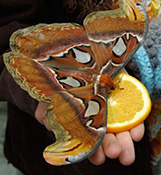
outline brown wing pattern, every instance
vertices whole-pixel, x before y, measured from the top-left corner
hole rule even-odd
[[[56,136],[56,142],[46,148],[43,154],[46,161],[54,165],[62,165],[80,161],[91,155],[99,146],[106,132],[107,116],[107,109],[106,104],[108,88],[112,85],[110,77],[114,77],[121,68],[130,60],[132,56],[144,39],[147,28],[147,18],[145,13],[141,6],[133,0],[121,0],[117,10],[95,12],[88,15],[84,21],[84,27],[73,23],[51,24],[41,24],[16,31],[11,37],[10,42],[11,52],[4,54],[4,61],[8,70],[11,74],[17,83],[33,97],[39,101],[43,101],[49,103],[47,108],[46,115],[49,124]]]
[[[107,73],[113,77],[132,57],[135,52],[143,41],[148,28],[147,17],[145,12],[141,5],[137,3],[133,0],[122,0],[119,8],[115,10],[107,11],[94,12],[87,16],[84,22],[85,30],[86,28],[87,35],[90,41],[91,47],[94,53],[96,60],[98,66],[101,73]]]
[[[48,122],[50,126],[53,130],[55,134],[57,139],[55,143],[47,147],[44,152],[44,157],[47,162],[54,165],[67,164],[77,162],[88,157],[90,155],[97,149],[101,142],[106,131],[106,126],[105,128],[107,122],[105,116],[107,115],[106,106],[106,100],[105,98],[107,95],[106,89],[101,89],[102,95],[94,94],[94,88],[93,83],[84,87],[70,89],[69,91],[63,91],[54,94],[51,100],[52,101],[47,111],[47,116]]]

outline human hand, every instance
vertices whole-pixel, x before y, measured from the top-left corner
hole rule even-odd
[[[131,131],[122,132],[115,134],[110,133],[106,134],[102,142],[102,143],[95,153],[91,156],[90,155],[89,159],[93,164],[98,165],[102,164],[105,160],[107,156],[108,157],[112,159],[119,158],[120,163],[121,163],[124,165],[129,165],[133,163],[135,159],[135,151],[133,143],[133,141],[139,142],[143,137],[144,133],[144,125],[142,122],[141,124],[130,130]],[[127,73],[125,69],[124,70],[123,68],[121,72]]]
[[[91,156],[90,155],[89,159],[93,164],[98,165],[102,164],[105,161],[106,157],[113,158],[111,159],[119,158],[120,162],[124,165],[129,165],[133,163],[135,159],[135,152],[133,142],[133,140],[136,141],[136,142],[141,140],[144,134],[144,125],[143,123],[128,131],[127,131],[115,134],[109,133],[106,134],[102,142],[102,143],[95,153]],[[50,131],[51,131],[51,129],[47,123],[45,114],[47,103],[39,102],[35,114],[35,118],[42,124]]]
[[[46,108],[46,107],[48,104],[49,103],[39,102],[35,112],[35,117],[39,123],[40,123],[46,127],[49,131],[52,131],[47,122],[45,114]]]
[[[141,140],[144,134],[144,124],[142,123],[129,131],[121,132],[116,134],[108,133],[105,136],[102,142],[102,143],[95,153],[91,156],[90,155],[89,159],[93,164],[98,165],[103,164],[106,158],[107,157],[108,157],[112,159],[119,158],[120,163],[127,166],[127,165],[131,165],[134,162],[135,158],[135,152],[133,142],[133,140],[137,142]]]

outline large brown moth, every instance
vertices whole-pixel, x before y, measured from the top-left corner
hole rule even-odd
[[[111,80],[129,61],[144,39],[148,26],[147,17],[145,12],[141,5],[134,0],[120,0],[117,9],[106,11],[93,12],[86,17],[84,21],[84,27],[78,24],[72,23],[41,24],[16,31],[10,38],[10,44],[11,52],[4,54],[4,61],[7,68],[17,83],[34,98],[39,101],[49,103],[46,113],[47,120],[56,137],[56,142],[49,146],[44,151],[43,156],[48,163],[55,165],[62,165],[81,161],[94,153],[100,144],[106,132],[107,118],[107,95],[108,91],[111,87]]]

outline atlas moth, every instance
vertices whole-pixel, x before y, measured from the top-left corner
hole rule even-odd
[[[10,44],[11,52],[4,54],[4,61],[8,70],[18,84],[34,98],[39,101],[45,102],[49,104],[46,111],[46,115],[48,123],[54,133],[57,141],[51,145],[47,146],[43,153],[45,160],[49,163],[55,165],[63,165],[78,162],[88,157],[96,151],[100,144],[106,132],[107,118],[107,97],[108,91],[111,87],[111,80],[129,61],[144,39],[147,31],[148,26],[147,17],[145,12],[141,5],[134,0],[121,0],[119,3],[119,8],[113,10],[93,12],[86,17],[84,21],[84,26],[73,23],[68,23],[40,24],[23,29],[14,32],[10,39]]]

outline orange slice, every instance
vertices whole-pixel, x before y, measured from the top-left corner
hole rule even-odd
[[[135,78],[127,74],[123,73],[119,73],[114,79],[115,89],[110,91],[109,95],[108,96],[108,117],[107,128],[107,132],[110,132],[115,133],[129,130],[141,123],[146,119],[149,114],[151,110],[151,100],[150,98],[147,90],[143,84]]]

